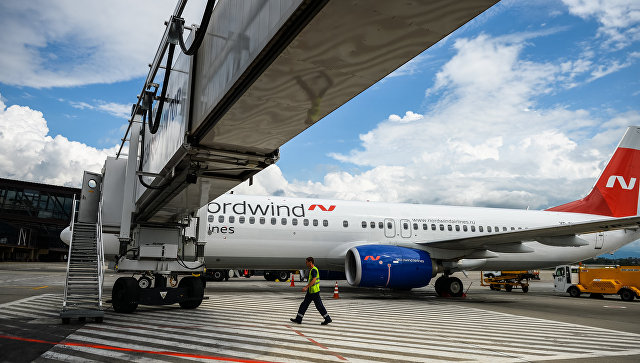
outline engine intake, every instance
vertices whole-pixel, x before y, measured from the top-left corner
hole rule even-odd
[[[383,245],[364,245],[351,248],[346,254],[345,263],[345,272],[348,283],[353,286],[370,287],[382,287],[402,289],[408,289],[426,286],[430,282],[435,270],[429,254],[424,251],[402,247]]]

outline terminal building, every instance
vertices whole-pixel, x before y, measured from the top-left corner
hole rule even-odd
[[[80,189],[0,178],[0,261],[64,261],[68,252],[68,246],[60,240],[60,232],[69,225],[72,213],[72,207],[74,195],[78,198],[80,194]]]

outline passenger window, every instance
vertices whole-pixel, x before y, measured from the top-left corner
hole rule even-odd
[[[219,223],[223,223],[224,221],[224,216],[222,215],[221,214],[218,218]]]
[[[522,230],[522,227],[518,227],[518,230]]]
[[[249,220],[249,224],[255,224],[255,217],[250,217]]]
[[[466,232],[468,231],[468,229],[467,225],[463,225],[463,231]]]
[[[323,220],[323,225],[324,227],[328,227],[328,220]]]
[[[276,225],[277,221],[278,220],[274,217],[271,218],[271,223],[272,225]]]
[[[443,224],[440,224],[440,230],[443,231],[444,231],[445,228]]]
[[[515,227],[511,227],[511,230],[515,230]]]
[[[423,223],[423,230],[428,230],[428,225],[425,223]]]
[[[343,227],[347,228],[348,226],[348,222],[349,221],[345,220],[343,222]]]
[[[292,220],[292,224],[293,226],[297,226],[298,225],[298,221],[297,218],[293,218]]]
[[[245,222],[245,218],[244,216],[240,216],[238,219],[239,223],[244,224]]]
[[[304,219],[303,221],[303,225],[305,226],[309,226],[309,221],[308,219]]]
[[[500,230],[498,226],[495,226],[494,232],[495,230],[495,232],[499,232]]]
[[[487,226],[487,230],[488,232],[492,232],[492,230],[491,226]]]
[[[214,222],[215,218],[213,215],[209,215],[208,218],[208,222]]]
[[[417,223],[413,223],[413,230],[418,230],[418,224]]]
[[[287,223],[287,219],[286,218],[282,218],[281,220],[281,224],[284,225],[288,224]]]
[[[233,216],[229,216],[229,223],[234,223],[235,221],[235,217]]]
[[[447,225],[447,227],[448,231],[452,231],[452,225]]]
[[[455,230],[459,232],[460,230],[460,226],[459,225],[455,225]]]
[[[403,228],[404,230],[408,230],[409,228],[409,224],[405,222],[403,224]]]
[[[366,221],[362,221],[362,228],[367,228],[367,222]]]
[[[317,226],[316,227],[318,226],[318,221],[319,220],[315,219],[313,221],[313,226]]]
[[[376,223],[372,221],[371,223],[370,221],[370,227],[373,229],[375,229],[376,225]]]
[[[384,225],[383,226],[383,222],[378,222],[378,225],[379,229],[383,229]]]
[[[387,229],[392,229],[393,227],[393,226],[392,222],[387,222]]]
[[[503,227],[503,231],[507,231],[507,227]]]
[[[265,224],[266,219],[264,218],[266,217],[260,217],[259,221],[261,225],[262,224]]]
[[[431,228],[434,232],[436,230],[436,226],[437,225],[433,224],[432,223]]]
[[[483,232],[483,226],[479,226],[479,228],[478,226],[479,232]]]

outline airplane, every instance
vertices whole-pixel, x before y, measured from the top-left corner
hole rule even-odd
[[[640,173],[640,127],[629,127],[590,193],[582,199],[544,210],[531,210],[328,200],[312,198],[266,197],[224,194],[199,210],[198,235],[206,240],[204,255],[207,269],[303,269],[305,257],[313,256],[318,266],[325,270],[344,272],[349,285],[405,290],[427,286],[438,274],[434,287],[439,296],[462,296],[464,287],[460,279],[451,275],[458,271],[481,270],[538,269],[573,263],[613,251],[640,238],[639,194],[640,184],[637,180]],[[115,255],[119,246],[115,237],[105,240],[105,254]]]

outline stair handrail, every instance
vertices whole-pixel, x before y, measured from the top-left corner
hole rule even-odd
[[[104,260],[104,251],[102,231],[102,215],[103,199],[101,195],[99,204],[97,220],[96,227],[96,242],[97,256],[98,290],[98,305],[101,310],[102,308],[102,290],[104,274],[103,264]]]
[[[67,264],[65,284],[64,290],[63,301],[63,310],[66,308],[69,282],[70,266],[73,239],[74,231],[74,227],[76,214],[77,200],[75,194],[73,195],[72,212],[70,223],[70,232],[69,245],[67,257]]]

